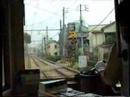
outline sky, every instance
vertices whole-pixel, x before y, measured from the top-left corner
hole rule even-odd
[[[86,26],[91,25],[99,24],[107,15],[114,7],[114,0],[24,0],[25,8],[25,24],[24,28],[25,30],[30,29],[46,29],[47,25],[48,27],[48,29],[59,29],[60,27],[60,20],[62,20],[62,10],[64,6],[65,8],[65,24],[69,23],[67,22],[71,22],[78,21],[79,19],[80,10],[79,7],[81,3],[82,7],[82,17],[85,22]],[[45,31],[36,31],[32,32],[28,32],[26,33],[30,33],[32,37],[32,41],[34,41],[41,40],[45,35]],[[103,21],[103,24],[108,24],[116,19],[115,18],[114,9],[111,14]],[[58,40],[59,31],[48,31],[49,37],[53,39]],[[85,11],[85,10],[85,5],[87,9],[87,11]]]

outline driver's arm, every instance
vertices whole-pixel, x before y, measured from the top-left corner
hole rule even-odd
[[[108,63],[105,69],[101,74],[102,77],[105,83],[109,85],[115,85],[121,78],[121,70],[122,72],[121,67],[121,61],[119,57],[118,56],[117,49],[116,51],[116,46],[115,44],[112,48],[108,62]]]

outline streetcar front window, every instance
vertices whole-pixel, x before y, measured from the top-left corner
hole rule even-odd
[[[116,39],[116,28],[114,4],[114,0],[24,0],[25,8],[25,15],[24,38],[24,44],[25,66],[26,69],[40,69],[40,79],[49,79],[68,78],[72,78],[76,75],[82,72],[86,72],[90,70],[95,67],[96,63],[100,60],[104,60],[108,61],[110,50],[112,46]]]

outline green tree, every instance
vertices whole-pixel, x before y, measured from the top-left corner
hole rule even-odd
[[[107,44],[112,43],[114,42],[114,37],[110,36],[107,36],[106,39],[106,43],[109,43]]]
[[[24,33],[24,39],[25,43],[30,44],[31,42],[31,37],[28,33]]]

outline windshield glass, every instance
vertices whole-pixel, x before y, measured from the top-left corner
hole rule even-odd
[[[48,79],[67,78],[71,78],[82,71],[87,71],[94,67],[97,62],[101,60],[105,60],[107,61],[109,56],[110,50],[116,38],[116,26],[115,19],[114,0],[24,0],[25,8],[25,15],[24,38],[24,44],[25,66],[26,69],[40,69],[40,79]]]

